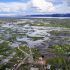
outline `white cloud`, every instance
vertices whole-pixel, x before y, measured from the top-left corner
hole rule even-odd
[[[62,0],[65,5],[69,6],[70,4],[70,0]]]
[[[20,12],[26,10],[27,6],[27,4],[23,3],[16,2],[12,2],[8,3],[10,2],[6,3],[1,3],[0,1],[0,12]]]
[[[10,13],[6,14],[8,13],[4,14],[0,14],[0,16],[14,16],[18,14]]]
[[[33,0],[31,1],[33,6],[34,7],[40,12],[53,12],[54,11],[54,7],[52,3],[50,2],[45,1],[47,0]]]
[[[70,13],[70,6],[68,6],[68,5],[70,1],[68,0],[60,0],[56,2],[62,2],[62,4],[56,5],[54,3],[54,6],[52,2],[57,0],[32,0],[32,4],[38,11],[38,12],[51,13]]]
[[[11,15],[19,15],[20,14],[21,15],[23,13],[23,16],[24,14],[29,14],[29,11],[30,9],[33,9],[33,11],[31,13],[35,14],[35,13],[70,13],[70,7],[68,5],[70,1],[69,0],[60,0],[56,2],[59,2],[62,1],[63,4],[56,5],[52,3],[55,2],[56,0],[30,0],[24,3],[23,1],[22,2],[7,2],[5,3],[5,2],[0,2],[0,15],[4,16],[3,15],[10,15],[11,16]],[[3,14],[4,12],[5,14]],[[33,12],[34,12],[34,13]],[[2,13],[2,14],[1,14]]]
[[[54,13],[70,13],[70,7],[65,4],[63,4],[55,6],[55,9]]]

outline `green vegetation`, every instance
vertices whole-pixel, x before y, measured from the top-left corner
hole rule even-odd
[[[68,61],[68,57],[67,56],[69,51],[70,53],[70,45],[56,45],[51,47],[50,47],[52,54],[53,52],[55,56],[52,58],[48,59],[48,63],[52,65],[52,70],[54,70],[54,68],[57,68],[63,70],[70,70],[70,66],[69,68],[70,64]]]
[[[70,28],[70,19],[57,19],[49,18],[51,19],[47,18],[48,19],[45,18],[43,19],[36,19],[37,21],[32,24],[29,25],[34,26],[41,26],[54,27],[61,27]],[[38,21],[40,22],[37,22]],[[42,21],[42,22],[41,23],[41,21]]]
[[[42,37],[31,37],[33,40],[34,41],[39,40],[44,38]]]
[[[54,29],[54,31],[51,31],[47,33],[50,33],[51,35],[54,35],[54,37],[51,38],[50,36],[49,39],[44,41],[44,39],[43,38],[47,37],[47,35],[45,37],[30,37],[30,36],[27,36],[27,34],[28,32],[34,32],[35,31],[35,28],[32,27],[31,26],[35,26],[36,27],[36,26],[40,26],[40,27],[44,26],[44,27],[50,27],[50,30],[52,30],[52,27],[56,27],[57,28],[57,27],[70,28],[70,19],[48,19],[48,18],[46,19],[46,18],[43,18],[41,19],[39,18],[39,19],[30,19],[30,20],[26,20],[26,22],[25,23],[21,23],[21,20],[20,19],[2,19],[0,20],[0,70],[8,70],[8,69],[12,69],[15,65],[19,64],[20,62],[22,62],[25,57],[25,54],[22,51],[26,52],[27,54],[30,54],[30,48],[26,46],[22,46],[24,43],[28,44],[29,41],[27,42],[25,41],[25,42],[19,42],[19,41],[17,41],[17,39],[15,39],[19,37],[19,38],[27,37],[28,39],[30,39],[31,41],[36,41],[36,40],[43,40],[43,42],[46,42],[43,44],[43,43],[41,43],[44,46],[52,45],[52,43],[50,44],[50,41],[52,42],[52,41],[54,41],[53,39],[56,38],[58,39],[58,41],[55,39],[55,41],[59,42],[59,41],[61,42],[64,41],[63,43],[65,43],[65,40],[68,44],[70,43],[70,40],[69,37],[70,37],[70,31],[69,30],[67,31],[67,29],[66,29],[66,31],[58,31],[55,28],[53,28]],[[66,44],[66,45],[55,45],[48,48],[47,52],[45,52],[46,51],[46,48],[43,49],[39,47],[39,48],[31,48],[32,54],[34,59],[34,61],[39,59],[40,56],[41,57],[41,53],[43,53],[43,54],[48,54],[48,55],[44,55],[49,57],[44,58],[48,60],[48,64],[50,64],[51,65],[51,70],[56,70],[55,68],[57,68],[57,70],[60,69],[60,70],[70,70],[70,60],[69,57],[70,57],[70,45],[68,45]],[[10,28],[7,28],[7,27],[2,27],[3,25],[2,25],[3,22],[5,24],[6,23],[6,24],[10,22],[14,26],[14,28],[12,28],[10,27]],[[24,65],[22,64],[22,66],[20,67],[21,69],[20,70],[28,70],[29,68],[28,65]],[[17,43],[20,44],[19,48],[21,49],[22,51],[19,50],[18,47],[15,48],[15,47],[14,48],[10,47],[11,46],[11,44],[14,44],[17,45]],[[58,36],[64,36],[62,39],[61,37],[59,38]],[[50,56],[48,56],[49,54],[53,54],[51,55],[51,58],[49,58]],[[5,61],[5,59],[9,59],[6,62],[2,62]],[[45,29],[39,28],[39,30],[44,30]],[[24,26],[28,24],[28,26],[26,28]],[[47,32],[47,30],[49,31],[48,29],[47,30],[45,28],[46,32]],[[20,23],[19,23],[19,20],[20,20]],[[22,22],[24,21],[23,19]],[[30,21],[32,20],[33,22]],[[18,23],[17,25],[16,23]],[[28,31],[27,29],[29,29]],[[54,42],[55,44],[56,42]],[[49,52],[49,54],[47,52]],[[8,69],[6,69],[7,67]],[[11,25],[8,25],[11,26]],[[44,34],[41,34],[44,35]],[[49,58],[49,59],[46,58]],[[30,26],[28,27],[28,26]],[[23,30],[24,29],[24,31]],[[32,29],[34,29],[32,30]],[[41,51],[43,51],[41,52]],[[54,55],[52,56],[52,55]],[[14,24],[15,23],[15,24]],[[23,28],[23,29],[22,28]],[[24,28],[25,28],[25,29]],[[29,28],[30,28],[30,29]],[[32,29],[31,29],[32,28]],[[59,30],[59,29],[58,29]],[[65,30],[65,29],[64,29]],[[56,30],[56,31],[55,31]],[[58,38],[57,38],[58,37]],[[59,39],[58,38],[59,38]],[[61,39],[60,38],[61,38]],[[67,40],[67,41],[66,40]],[[40,51],[40,52],[39,52]],[[44,51],[44,52],[43,52]],[[39,66],[39,65],[38,65]]]
[[[63,25],[57,23],[57,24],[50,22],[52,23],[49,23],[45,22],[47,23],[42,22],[44,23],[39,23],[31,24],[31,26],[41,26],[52,27],[63,27]]]
[[[33,20],[36,22],[32,23],[28,22],[24,23],[20,23],[20,25],[18,24],[20,26],[24,26],[26,24],[30,24],[30,26],[41,26],[54,27],[61,27],[70,28],[70,19],[60,19],[48,18],[39,18],[35,19],[36,18],[30,20]],[[21,19],[0,19],[0,23],[11,22],[17,22]],[[37,21],[35,21],[35,20],[36,20]]]
[[[10,43],[6,41],[0,44],[0,55],[8,56],[9,55],[9,51],[12,49],[7,45]]]
[[[7,45],[7,43],[4,43],[1,45],[0,46],[1,51],[0,49],[0,55],[7,56],[8,57],[10,54],[15,53],[14,57],[13,55],[12,58],[8,61],[10,62],[5,63],[0,65],[0,70],[5,70],[7,68],[12,69],[10,68],[14,67],[15,64],[17,64],[23,60],[25,56],[24,53],[23,53],[17,48],[11,49],[13,48],[6,47]],[[31,48],[32,52],[32,53],[34,60],[38,58],[40,56],[41,56],[38,49],[36,48]],[[20,50],[21,49],[27,53],[29,54],[30,53],[29,49],[31,49],[26,46],[20,46]],[[0,61],[6,58],[6,57],[3,57]],[[6,55],[6,50],[8,53]],[[25,68],[27,66],[22,67]]]
[[[68,35],[66,36],[70,36],[70,31],[50,31],[50,34],[57,36],[63,36],[61,35],[65,36]]]
[[[45,23],[43,23],[39,22],[41,23],[37,23],[29,24],[32,26],[47,26],[49,24]]]
[[[38,49],[36,48],[31,48],[32,54],[34,58],[35,59],[41,56],[41,55]],[[30,54],[30,50],[29,52],[30,48],[26,46],[20,46],[20,49],[21,49],[27,53]],[[20,52],[18,48],[16,48],[16,52],[18,53],[18,57],[19,56],[23,54],[21,51]],[[22,57],[23,57],[23,56],[22,55]]]

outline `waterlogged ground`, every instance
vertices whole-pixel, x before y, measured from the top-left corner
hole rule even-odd
[[[44,24],[42,20],[41,22],[42,22],[41,24],[39,20],[39,25],[38,23],[37,25],[38,21],[37,19],[36,23],[33,21],[28,19],[28,20],[24,19],[26,20],[23,20],[19,22],[20,21],[15,22],[11,22],[7,23],[8,22],[0,24],[0,43],[4,42],[5,41],[9,41],[9,46],[11,46],[13,48],[18,46],[24,44],[30,47],[35,47],[41,44],[42,43],[44,43],[44,41],[47,42],[51,43],[52,46],[52,44],[57,43],[63,43],[61,44],[65,43],[69,44],[70,43],[69,40],[70,42],[69,36],[70,38],[70,28],[58,27],[54,27],[44,26],[51,23],[46,21]],[[51,44],[44,44],[47,45],[46,47],[48,47],[48,45],[49,45]],[[27,22],[29,21],[30,23]],[[63,42],[60,42],[61,41]]]
[[[0,64],[8,63],[11,58],[14,58],[12,57],[16,54],[15,51],[12,53],[11,54],[11,50],[9,54],[8,50],[10,50],[12,48],[19,47],[17,46],[22,46],[24,45],[29,47],[32,48],[34,47],[35,49],[35,47],[39,49],[42,54],[46,53],[45,52],[45,49],[49,47],[49,46],[58,45],[56,44],[61,45],[67,44],[70,45],[70,28],[68,27],[63,26],[60,24],[61,25],[57,25],[57,23],[53,25],[52,26],[52,22],[50,21],[31,19],[24,19],[20,20],[15,21],[17,22],[12,21],[8,21],[10,22],[3,20],[5,21],[1,23],[0,26],[0,47],[1,45],[0,49],[1,47],[0,51],[1,52],[0,55]],[[4,50],[5,49],[1,50],[3,47],[6,49],[5,46],[7,47],[8,45],[9,49],[8,48],[6,52],[5,51],[6,55],[3,53],[2,53]],[[2,56],[5,55],[5,57]],[[8,54],[10,55],[7,55]]]

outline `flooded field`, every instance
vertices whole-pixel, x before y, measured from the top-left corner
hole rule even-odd
[[[34,56],[37,57],[39,57],[39,53],[41,57],[42,54],[45,58],[46,59],[51,58],[56,55],[54,53],[54,55],[51,53],[52,51],[51,49],[52,49],[52,48],[49,50],[50,47],[57,46],[55,45],[62,46],[68,46],[69,48],[69,49],[66,49],[68,51],[65,51],[65,48],[64,50],[65,52],[63,53],[67,54],[66,53],[69,55],[70,51],[70,21],[69,19],[50,19],[52,18],[47,19],[43,18],[45,19],[40,18],[42,19],[22,19],[8,20],[4,19],[6,20],[0,20],[0,70],[10,70],[14,68],[14,64],[15,66],[24,59],[24,56],[25,52],[24,54],[18,50],[18,48],[19,46],[22,50],[22,46],[26,46],[25,47],[27,48],[34,49],[34,48],[38,50],[38,55],[35,54]],[[23,48],[23,50],[29,54],[29,52],[28,51],[24,49],[24,47]],[[65,69],[63,70],[67,70],[69,69]],[[70,61],[68,58],[67,60]],[[60,50],[62,49],[63,51],[62,47]],[[51,52],[49,52],[49,51],[51,50]],[[32,57],[30,56],[32,58],[33,56],[32,54]],[[57,48],[56,50],[58,51]],[[51,62],[50,64],[52,65]],[[10,66],[8,65],[11,64]],[[61,50],[60,52],[62,52]],[[29,59],[31,60],[33,59],[31,59]],[[69,56],[68,57],[69,58]]]

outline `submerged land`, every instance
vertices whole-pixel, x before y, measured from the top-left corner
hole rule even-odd
[[[49,67],[49,70],[70,70],[70,19],[66,18],[65,19],[53,18],[38,18],[22,19],[10,19],[6,18],[8,19],[0,19],[0,70],[34,70],[34,69],[31,68],[35,68],[35,70],[43,70],[48,70]],[[39,69],[36,69],[37,68]]]

